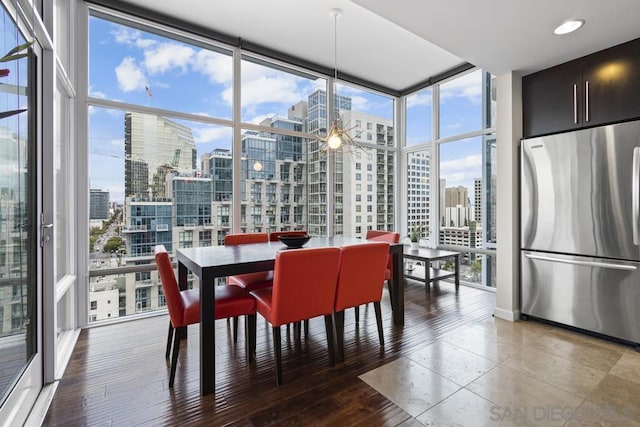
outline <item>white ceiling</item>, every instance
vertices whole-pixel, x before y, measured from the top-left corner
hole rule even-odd
[[[636,38],[640,37],[640,0],[540,0],[532,1],[510,0],[445,0],[436,2],[423,0],[239,0],[219,2],[208,0],[157,1],[153,0],[123,0],[130,3],[286,53],[330,68],[334,66],[334,19],[329,10],[337,7],[344,11],[338,22],[338,70],[395,90],[402,90],[466,62],[479,66],[496,75],[512,70],[525,74],[552,66]],[[585,27],[567,36],[554,36],[553,29],[568,18],[586,19]]]

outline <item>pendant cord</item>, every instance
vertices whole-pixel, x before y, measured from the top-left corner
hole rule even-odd
[[[336,12],[334,15],[334,80],[338,80],[337,79],[337,56],[338,58],[337,49],[337,23],[338,15]],[[335,81],[334,82],[334,87],[335,85]]]

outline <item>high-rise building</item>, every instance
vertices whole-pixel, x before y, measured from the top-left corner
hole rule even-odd
[[[8,127],[2,126],[0,130],[0,171],[0,203],[0,261],[0,337],[14,335],[24,331],[24,321],[28,316],[29,309],[27,296],[28,292],[29,281],[25,272],[35,269],[29,267],[31,258],[25,251],[29,246],[30,239],[35,238],[29,234],[33,227],[24,226],[29,222],[27,214],[30,187],[27,180],[27,170],[25,163],[28,157],[28,143]]]
[[[125,239],[127,257],[133,261],[139,257],[148,257],[152,259],[155,245],[163,244],[170,253],[173,249],[172,242],[172,208],[173,202],[168,199],[150,201],[146,199],[140,200],[130,197],[125,198],[125,210],[124,214],[125,222],[122,229]]]
[[[394,183],[393,178],[394,154],[386,150],[372,148],[349,150],[343,153],[341,166],[337,163],[335,181],[336,189],[334,230],[336,235],[343,235],[357,237],[366,237],[366,231],[371,229],[386,230],[394,230]],[[350,136],[356,144],[368,143],[383,146],[393,145],[393,124],[392,120],[351,110],[342,112],[343,124],[349,131]]]
[[[430,223],[430,210],[429,212],[430,186],[429,180],[430,174],[430,152],[426,150],[410,153],[407,158],[407,233],[417,227],[427,227]],[[423,237],[426,237],[426,233],[423,233]]]
[[[468,190],[465,186],[449,187],[445,187],[447,181],[440,179],[440,198],[442,203],[440,206],[440,224],[441,228],[448,227],[468,227],[469,223],[473,217],[473,210],[469,205]]]
[[[105,220],[109,218],[109,192],[98,189],[90,189],[90,205],[89,220]]]
[[[242,232],[261,232],[300,229],[306,229],[306,201],[304,197],[306,190],[306,148],[302,138],[277,133],[279,129],[299,132],[303,130],[303,118],[299,116],[307,111],[304,103],[299,103],[289,109],[290,117],[273,116],[264,120],[259,124],[274,128],[274,132],[245,131],[242,136],[241,187],[241,222],[240,227]],[[230,150],[218,149],[202,156],[202,169],[212,176],[212,213],[215,219],[215,241],[221,245],[225,235],[231,231],[232,202],[232,159]]]
[[[209,175],[195,174],[176,174],[167,177],[167,197],[172,200],[173,220],[173,227],[183,227],[210,226],[212,222],[211,208],[212,204],[212,180]]]
[[[467,187],[461,186],[456,187],[449,187],[445,188],[445,202],[444,207],[454,207],[459,206],[465,207],[469,206],[468,191]]]
[[[372,149],[350,150],[335,153],[335,163],[333,180],[335,184],[333,205],[334,225],[334,234],[364,237],[368,229],[385,229],[392,230],[395,222],[393,200],[393,176],[394,154],[383,150]],[[352,103],[350,97],[335,94],[334,110],[356,144],[369,144],[383,146],[394,146],[394,132],[392,120],[351,110]],[[327,156],[321,153],[321,142],[312,139],[309,143],[308,162],[308,225],[310,233],[316,235],[327,235],[327,187]],[[311,134],[324,136],[331,121],[327,117],[327,95],[325,90],[316,90],[308,96],[306,131]],[[305,109],[297,104],[293,110]]]
[[[231,150],[225,149],[215,149],[210,153],[206,153],[201,157],[202,171],[208,174],[212,177],[212,200],[215,202],[231,202],[232,198],[232,188],[233,180],[232,171],[233,167]]]
[[[308,147],[308,186],[307,190],[308,202],[308,232],[313,235],[327,235],[327,202],[326,198],[327,190],[326,186],[327,158],[321,152],[321,142],[317,140],[310,140]],[[319,89],[311,93],[307,99],[306,133],[324,137],[327,133],[327,128],[331,121],[327,114],[327,92]],[[335,94],[334,99],[334,110],[337,117],[345,112],[351,110],[351,98]],[[334,213],[335,217],[334,223],[340,225],[343,217],[341,200],[344,194],[336,187],[334,205],[335,209]],[[343,182],[343,154],[337,153],[335,157],[335,183]]]
[[[479,224],[482,224],[483,211],[482,194],[482,179],[477,177],[474,181],[474,217],[471,219],[475,221]]]
[[[126,249],[124,254],[113,254],[117,259],[117,264],[136,265],[145,265],[153,263],[154,246],[162,244],[171,252],[173,248],[172,203],[170,199],[162,199],[150,200],[146,197],[141,200],[126,196],[124,208],[124,222],[121,231],[123,235]],[[98,319],[104,316],[113,317],[112,297],[116,289],[118,292],[118,315],[123,316],[156,309],[165,305],[161,287],[156,271],[141,271],[128,273],[116,276],[112,282],[104,281],[99,277],[92,277],[90,283],[91,287],[90,298],[91,304],[96,304],[96,310],[91,312],[91,316]]]
[[[131,112],[127,112],[125,118],[125,196],[150,199],[154,197],[161,197],[165,192],[161,185],[166,174],[166,167],[184,171],[192,171],[196,169],[197,152],[192,132],[190,128],[161,116]]]

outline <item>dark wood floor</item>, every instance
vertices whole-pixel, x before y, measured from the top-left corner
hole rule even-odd
[[[199,397],[198,326],[190,326],[188,343],[183,342],[174,389],[168,389],[168,367],[164,357],[168,319],[164,316],[83,330],[46,417],[44,425],[130,426],[135,425],[355,425],[384,425],[413,424],[408,414],[358,379],[359,375],[406,355],[431,342],[452,329],[491,317],[495,304],[495,293],[462,286],[457,294],[452,284],[444,283],[427,293],[421,284],[408,280],[405,298],[405,327],[393,327],[386,291],[383,305],[385,345],[382,349],[378,343],[373,306],[361,307],[360,326],[356,328],[352,309],[345,315],[345,363],[329,367],[323,319],[311,319],[309,336],[299,341],[283,327],[283,386],[275,385],[271,328],[258,316],[257,361],[248,366],[244,357],[243,329],[237,346],[232,344],[228,323],[224,320],[216,322],[216,394]]]

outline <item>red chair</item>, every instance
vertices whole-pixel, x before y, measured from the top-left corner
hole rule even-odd
[[[249,291],[264,287],[269,287],[272,285],[273,273],[272,271],[265,271],[263,272],[249,273],[240,275],[230,276],[227,279],[227,284],[241,287]],[[267,243],[269,240],[267,233],[242,233],[240,234],[229,234],[224,237],[224,246],[230,246],[257,243]]]
[[[260,272],[250,273],[232,276],[227,277],[227,284],[240,287],[249,292],[255,289],[272,286],[273,275],[273,271]],[[268,233],[239,233],[237,234],[227,234],[224,238],[224,246],[230,246],[258,243],[268,243]],[[238,319],[233,317],[233,330],[234,342],[237,338],[238,324]]]
[[[399,243],[400,239],[400,234],[396,232],[383,231],[377,230],[367,230],[366,240],[372,240],[385,242],[392,243]],[[392,255],[388,255],[387,266],[385,273],[385,279],[387,283],[390,301],[393,306],[393,296],[392,289],[391,280],[393,276],[393,268]],[[360,321],[359,320],[359,311],[356,307],[356,322]]]
[[[256,310],[272,325],[276,370],[276,381],[278,385],[282,385],[281,358],[281,339],[280,326],[320,316],[324,316],[329,353],[330,363],[334,364],[334,350],[332,314],[335,300],[336,284],[338,273],[339,248],[312,248],[280,251],[276,256],[274,274],[273,287],[258,289],[251,292],[256,300]]]
[[[301,230],[296,230],[294,231],[285,231],[271,232],[269,235],[269,240],[272,241],[279,241],[278,237],[281,236],[288,236],[297,237],[306,236],[308,235],[307,231]]]
[[[389,243],[379,242],[381,243],[367,243],[342,247],[341,251],[334,314],[339,360],[344,361],[344,309],[354,307],[373,302],[375,311],[380,345],[384,346],[384,341],[382,329],[382,321],[380,303],[385,277],[385,267],[389,249]]]
[[[159,245],[154,248],[156,262],[165,297],[170,319],[166,352],[165,356],[168,360],[171,349],[171,343],[173,335],[173,350],[171,362],[169,387],[173,387],[181,340],[184,336],[188,325],[199,323],[200,316],[199,291],[194,289],[180,291],[169,255],[163,245]],[[235,286],[217,286],[215,292],[215,319],[245,316],[245,321],[247,360],[252,361],[255,353],[256,345],[256,322],[255,299],[244,290]]]

